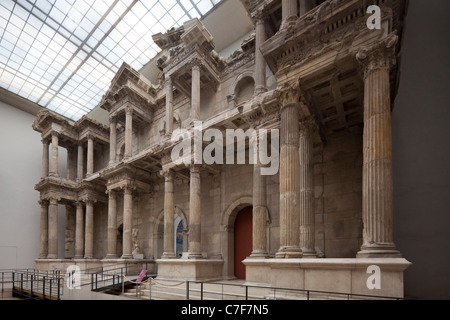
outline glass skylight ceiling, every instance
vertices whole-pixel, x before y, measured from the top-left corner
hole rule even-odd
[[[201,18],[222,0],[98,0],[94,1],[82,0],[0,0],[0,86],[10,91],[73,120],[77,120],[97,106],[123,61],[138,71],[160,50],[152,41],[152,35],[182,25],[185,21],[195,18]]]

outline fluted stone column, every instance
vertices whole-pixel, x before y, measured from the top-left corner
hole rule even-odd
[[[126,115],[125,132],[125,151],[124,158],[128,158],[132,156],[132,137],[133,127],[132,129],[133,123],[133,110],[131,107],[127,107],[125,111]]]
[[[189,237],[188,258],[202,258],[201,232],[201,190],[200,165],[191,165],[190,170],[190,192],[189,215]]]
[[[41,207],[40,229],[40,248],[39,259],[43,259],[47,258],[48,252],[48,218],[49,202],[46,200],[40,200],[39,203]]]
[[[74,257],[75,253],[75,225],[76,221],[75,212],[75,208],[71,205],[66,205],[66,216],[65,239],[65,254],[64,258],[66,259],[70,259]]]
[[[168,135],[172,134],[173,130],[173,84],[172,80],[169,76],[166,80],[166,134]]]
[[[78,145],[77,160],[77,180],[79,181],[83,179],[84,173],[84,150],[83,145],[80,141]]]
[[[280,203],[280,247],[276,255],[277,258],[297,258],[302,256],[302,252],[299,246],[299,191],[300,185],[299,172],[300,170],[299,161],[299,88],[295,85],[289,85],[281,90],[280,100],[282,107],[280,113],[280,169],[279,173]]]
[[[109,164],[110,166],[114,165],[116,160],[117,136],[117,120],[114,118],[110,118],[110,159]]]
[[[76,216],[75,237],[75,254],[74,258],[77,259],[82,259],[84,256],[84,209],[83,204],[81,201],[77,201],[79,202],[76,202]]]
[[[313,155],[313,132],[315,124],[313,119],[308,119],[300,123],[299,151],[300,163],[300,246],[304,257],[316,257],[315,244],[315,226],[314,203],[314,188]]]
[[[87,138],[87,146],[88,144],[87,153],[87,171],[86,175],[88,176],[93,174],[94,172],[94,136],[90,135]]]
[[[174,173],[171,169],[163,172],[163,175],[165,179],[164,209],[164,251],[162,257],[164,259],[175,258],[174,245],[174,208],[174,186],[173,182],[174,178]]]
[[[48,177],[49,173],[49,141],[46,139],[42,139],[43,148],[42,161],[42,178],[44,178]]]
[[[298,0],[282,0],[282,21],[281,28],[285,27],[287,25],[292,22],[294,22],[297,18],[297,12],[298,8],[297,3]]]
[[[250,256],[252,258],[264,258],[268,257],[266,232],[267,224],[267,204],[266,181],[266,177],[260,173],[262,165],[259,160],[259,157],[256,157],[257,160],[253,167],[253,198],[252,221],[252,252]],[[254,151],[257,155],[259,152],[259,140],[254,140]]]
[[[87,200],[86,201],[86,208],[85,231],[85,251],[84,258],[87,259],[93,259],[94,257],[94,204],[94,200],[89,199]]]
[[[113,190],[108,190],[108,214],[107,237],[107,254],[106,259],[117,259],[117,200],[117,192]]]
[[[59,176],[58,171],[58,133],[56,132],[52,132],[52,141],[51,154],[50,171],[49,175],[52,176],[57,177]]]
[[[58,199],[50,199],[49,207],[48,226],[48,252],[47,259],[58,259]]]
[[[122,259],[132,259],[132,225],[133,203],[133,187],[128,186],[124,188],[124,200],[123,223],[123,252]]]
[[[314,0],[300,0],[300,16],[302,16],[304,15],[314,8]]]
[[[191,97],[192,111],[191,109],[192,116],[192,120],[198,120],[200,117],[200,95],[201,91],[200,74],[200,68],[201,64],[200,60],[196,59],[195,58],[192,62],[192,78]]]
[[[262,45],[266,39],[264,18],[265,16],[263,12],[259,11],[255,17],[256,21],[255,34],[255,89],[255,95],[257,95],[267,91],[266,84],[266,63],[262,53],[260,49]]]
[[[398,38],[394,34],[370,48],[361,49],[357,54],[357,60],[361,63],[364,73],[364,119],[363,142],[363,170],[362,203],[362,215],[364,227],[363,232],[363,243],[360,251],[356,257],[401,257],[393,242],[393,192],[392,159],[391,112],[390,89],[390,81],[389,74],[391,65],[395,63],[395,48]]]

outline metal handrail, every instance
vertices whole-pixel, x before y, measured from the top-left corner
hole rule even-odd
[[[58,271],[50,272],[40,272],[34,269],[20,269],[16,270],[10,269],[4,269],[0,272],[1,276],[2,296],[3,298],[5,291],[5,285],[11,284],[11,292],[23,298],[34,299],[60,299],[63,292],[64,276]]]
[[[267,286],[262,285],[242,284],[238,284],[218,282],[209,282],[194,280],[186,280],[186,299],[189,300],[189,295],[190,291],[189,286],[190,283],[200,283],[200,295],[202,301],[205,293],[210,291],[204,291],[203,285],[206,283],[207,284],[227,286],[245,287],[245,300],[248,300],[248,288],[257,288],[284,291],[288,291],[304,293],[306,294],[307,300],[310,300],[311,293],[312,294],[331,295],[346,296],[348,301],[351,297],[358,298],[374,298],[378,299],[401,300],[405,300],[405,298],[388,296],[383,296],[363,294],[337,292],[314,290],[277,287]],[[234,293],[225,293],[225,295],[237,295]]]

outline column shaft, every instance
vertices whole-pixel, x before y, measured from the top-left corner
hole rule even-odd
[[[42,164],[42,178],[44,178],[48,177],[49,173],[49,141],[43,139],[42,141],[43,145]]]
[[[200,117],[200,96],[201,92],[200,79],[200,63],[199,61],[195,61],[193,62],[192,71],[192,86],[191,90],[192,90],[191,96],[192,102],[191,100],[192,106],[192,120],[198,120]]]
[[[84,256],[84,214],[83,203],[81,202],[77,202],[76,205],[76,217],[75,238],[75,259],[82,259]]]
[[[88,139],[87,162],[87,175],[92,175],[94,172],[94,138],[91,136],[89,136]]]
[[[282,0],[282,23],[281,27],[283,27],[287,24],[296,20],[297,18],[297,9],[298,11],[297,2],[299,0]]]
[[[387,39],[367,51],[358,53],[357,58],[364,67],[364,118],[363,141],[363,172],[362,195],[362,215],[364,227],[363,232],[363,243],[356,257],[402,257],[393,242],[393,191],[391,113],[390,90],[390,66],[395,60],[395,46],[399,37],[390,34]]]
[[[280,258],[294,258],[301,257],[302,253],[299,244],[299,189],[300,185],[299,176],[299,153],[298,149],[299,145],[299,103],[294,89],[290,88],[288,93],[289,97],[289,102],[284,104],[281,110],[280,129],[280,170],[279,175],[280,187],[280,249],[275,255]],[[292,93],[296,98],[291,98]]]
[[[259,94],[267,91],[266,84],[266,63],[262,53],[260,49],[262,45],[266,40],[264,20],[263,17],[259,17],[256,23],[256,27],[255,52],[255,76],[256,80],[255,87],[255,94]]]
[[[173,129],[173,85],[172,80],[169,78],[165,80],[167,81],[166,88],[166,134],[170,135],[172,133]]]
[[[58,200],[54,199],[50,199],[49,210],[48,225],[48,254],[47,259],[58,259]]]
[[[171,258],[175,258],[174,243],[174,197],[173,172],[169,171],[164,173],[165,179],[165,184],[164,207],[164,250],[162,258],[166,259]]]
[[[261,164],[258,163],[254,165],[253,172],[253,192],[252,231],[252,252],[250,257],[261,258],[268,257],[267,246],[266,227],[267,229],[267,204],[266,183],[266,179],[264,175],[261,175]]]
[[[300,16],[302,16],[304,15],[314,8],[314,0],[300,0]]]
[[[131,108],[127,108],[126,110],[126,114],[125,135],[125,153],[124,157],[127,158],[132,156],[132,135],[133,115],[133,111]]]
[[[109,197],[108,204],[108,217],[107,240],[107,254],[106,259],[117,259],[117,195],[115,190],[109,190],[108,193]]]
[[[115,163],[116,158],[117,138],[117,122],[113,119],[111,119],[110,122],[110,159],[109,164],[112,165]]]
[[[84,153],[83,145],[80,143],[78,144],[77,161],[77,180],[82,180],[84,176]]]
[[[130,259],[133,257],[132,254],[132,223],[133,203],[133,199],[132,188],[126,187],[124,190],[124,201],[123,224],[123,252],[122,259]]]
[[[315,245],[315,227],[314,204],[313,151],[312,123],[301,123],[302,127],[300,130],[299,146],[300,166],[300,246],[304,256],[314,257],[316,256]]]
[[[85,253],[84,258],[87,259],[93,259],[94,255],[94,201],[90,200],[86,200],[86,208],[85,231]]]
[[[50,175],[53,176],[57,177],[59,176],[58,171],[58,134],[56,133],[52,133],[52,139],[51,156],[50,171]]]
[[[74,257],[75,253],[75,227],[76,220],[74,207],[71,205],[66,205],[66,217],[65,240],[65,254],[64,258],[66,259],[70,259]]]
[[[41,208],[40,230],[40,248],[39,259],[43,259],[47,258],[48,252],[48,213],[49,205],[48,201],[44,200],[39,201]]]
[[[200,167],[197,165],[191,165],[190,172],[190,192],[189,215],[189,239],[188,258],[202,258],[201,233],[201,196],[200,192],[201,188],[200,181]]]

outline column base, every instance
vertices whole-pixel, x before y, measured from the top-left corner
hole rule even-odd
[[[58,258],[57,254],[48,254],[46,258],[47,259],[58,259]]]
[[[175,253],[173,252],[164,252],[162,255],[161,259],[175,259],[176,257]]]
[[[281,247],[275,255],[276,258],[287,258],[285,259],[292,258],[301,258],[303,255],[301,248],[297,247]]]
[[[356,258],[402,258],[402,254],[398,250],[392,249],[391,250],[385,249],[362,249],[356,254]]]
[[[92,256],[84,256],[83,260],[84,259],[89,259],[90,260],[95,258]]]
[[[265,251],[259,250],[255,250],[251,252],[250,256],[246,257],[250,259],[256,259],[254,258],[261,259],[268,258],[269,256],[269,254]]]
[[[313,249],[302,248],[302,252],[303,258],[316,258],[317,256],[317,252]]]
[[[114,260],[118,259],[118,255],[114,254],[107,254],[105,258],[103,259],[108,260]]]
[[[187,252],[186,256],[188,260],[189,259],[204,259],[204,257],[203,253],[199,252]]]
[[[123,254],[120,259],[133,259],[133,255],[131,254]]]

